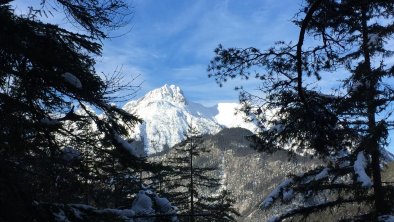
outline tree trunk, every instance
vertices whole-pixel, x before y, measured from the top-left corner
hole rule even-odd
[[[379,137],[376,133],[376,120],[375,115],[377,110],[376,103],[375,99],[377,94],[377,80],[376,76],[372,75],[371,61],[368,43],[369,43],[369,34],[368,30],[367,21],[368,1],[363,0],[361,8],[362,16],[361,20],[362,24],[362,34],[363,42],[362,44],[365,62],[365,67],[366,71],[365,75],[367,81],[369,81],[369,89],[367,95],[367,104],[368,126],[368,135],[367,150],[371,157],[371,163],[373,179],[375,209],[377,216],[384,208],[383,194],[381,177],[380,160],[379,141]]]
[[[195,221],[194,214],[195,214],[194,209],[194,197],[193,199],[194,193],[194,183],[193,178],[194,174],[193,167],[193,148],[194,150],[193,138],[191,138],[190,141],[190,148],[189,152],[190,162],[190,198],[190,208],[191,216],[189,217],[190,219],[189,221],[193,222]]]

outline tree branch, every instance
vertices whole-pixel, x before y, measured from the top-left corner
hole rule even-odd
[[[306,101],[304,93],[302,86],[302,46],[304,42],[305,33],[309,23],[311,21],[313,13],[315,12],[323,1],[324,0],[317,0],[312,4],[305,17],[302,21],[299,37],[299,38],[297,45],[297,49],[296,56],[297,62],[296,64],[297,68],[298,82],[297,89],[301,100],[306,106]]]

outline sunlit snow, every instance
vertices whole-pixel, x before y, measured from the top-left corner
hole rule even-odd
[[[153,90],[137,101],[131,101],[122,108],[128,112],[138,116],[145,121],[136,127],[132,133],[135,139],[142,141],[148,154],[156,153],[173,146],[186,138],[186,134],[189,127],[194,127],[200,134],[215,134],[225,127],[242,127],[253,131],[258,128],[252,123],[245,123],[243,115],[235,114],[237,105],[236,103],[221,103],[213,107],[206,107],[200,104],[191,102],[186,99],[182,91],[178,86],[172,85],[164,85],[163,87]]]

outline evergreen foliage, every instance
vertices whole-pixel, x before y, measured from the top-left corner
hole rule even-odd
[[[140,190],[137,174],[140,170],[153,171],[157,169],[157,165],[146,162],[143,153],[135,150],[127,140],[128,132],[141,120],[109,103],[116,99],[114,95],[118,90],[134,88],[132,85],[119,85],[118,76],[104,80],[96,72],[94,68],[96,57],[101,55],[102,46],[100,42],[109,35],[105,32],[120,26],[130,12],[125,2],[118,0],[98,1],[94,0],[82,1],[77,0],[67,1],[58,0],[51,2],[64,9],[71,22],[76,22],[82,29],[80,34],[41,21],[39,15],[42,11],[31,9],[27,15],[16,15],[10,4],[14,1],[0,1],[0,157],[0,221],[56,221],[57,206],[77,203],[99,208],[114,207],[130,207],[132,196]],[[44,10],[49,1],[40,1]]]
[[[310,154],[324,160],[327,165],[298,175],[291,175],[276,188],[261,204],[262,209],[270,207],[276,202],[297,204],[271,220],[278,221],[299,215],[306,216],[315,212],[361,202],[370,207],[368,211],[347,215],[344,219],[376,221],[384,217],[378,215],[393,214],[393,207],[388,200],[392,199],[392,186],[383,186],[381,175],[382,152],[387,143],[388,132],[393,126],[392,114],[393,88],[390,82],[394,72],[394,65],[389,62],[394,52],[388,47],[394,33],[394,2],[390,0],[351,1],[323,0],[307,0],[293,22],[300,28],[297,43],[277,42],[275,46],[264,51],[252,47],[243,49],[237,48],[225,48],[220,45],[215,50],[216,55],[208,66],[209,76],[214,78],[220,85],[232,78],[246,78],[255,77],[260,86],[261,94],[253,94],[240,88],[240,100],[244,105],[243,110],[259,123],[263,131],[254,138],[259,142],[258,150],[270,151],[285,148],[298,153]],[[341,82],[337,89],[322,91],[318,83],[321,79],[332,81],[335,73]]]
[[[237,216],[239,216],[238,212],[232,206],[234,202],[230,194],[226,189],[220,190],[222,185],[219,178],[215,173],[216,166],[203,166],[197,161],[199,156],[204,152],[210,152],[202,144],[202,138],[197,130],[190,126],[186,135],[186,139],[178,145],[172,148],[174,151],[174,157],[169,157],[165,164],[172,168],[172,173],[167,174],[164,178],[164,182],[165,192],[173,202],[179,209],[180,215],[186,215],[179,218],[182,221],[235,221]]]

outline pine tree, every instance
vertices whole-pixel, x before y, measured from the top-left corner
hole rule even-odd
[[[256,79],[260,82],[261,94],[255,95],[240,88],[240,99],[244,106],[243,110],[261,124],[262,133],[256,136],[260,150],[273,150],[285,147],[295,152],[311,154],[324,160],[327,164],[300,175],[292,175],[280,184],[261,204],[262,209],[270,207],[277,201],[284,203],[294,202],[299,204],[276,217],[271,221],[280,221],[286,218],[309,214],[332,208],[361,202],[370,207],[367,213],[356,213],[347,216],[354,219],[365,220],[376,220],[383,215],[393,213],[393,207],[386,204],[391,197],[386,195],[392,187],[383,185],[380,175],[383,149],[387,144],[388,130],[393,126],[391,105],[393,88],[387,80],[393,76],[394,67],[389,61],[393,53],[387,44],[394,34],[394,2],[389,0],[354,1],[316,0],[308,0],[296,16],[295,23],[299,28],[298,42],[294,43],[277,42],[275,46],[264,51],[252,47],[244,49],[234,48],[225,49],[221,45],[215,50],[216,56],[208,66],[209,76],[214,77],[220,85],[230,78],[240,77],[248,79],[254,71]],[[339,87],[330,91],[329,89],[320,90],[319,80],[327,78],[332,81],[332,76],[337,73],[341,82]]]
[[[179,209],[180,215],[185,215],[179,218],[184,221],[235,221],[235,217],[239,215],[233,207],[233,200],[230,194],[225,190],[220,191],[218,195],[215,194],[221,186],[219,176],[215,176],[216,166],[204,166],[198,158],[209,151],[202,143],[202,138],[197,130],[190,125],[184,141],[172,148],[175,151],[173,157],[170,157],[165,165],[170,166],[173,171],[166,175],[164,181],[165,192],[173,202]]]
[[[200,197],[200,199],[197,203],[200,209],[204,209],[205,211],[210,213],[205,217],[201,218],[201,220],[196,221],[213,221],[217,222],[232,221],[237,221],[237,217],[241,215],[238,212],[233,206],[235,204],[235,200],[233,198],[231,193],[226,189],[221,189],[213,193],[209,196],[204,196]]]
[[[132,200],[126,196],[138,191],[133,179],[136,169],[155,170],[156,166],[146,162],[141,152],[133,147],[125,138],[139,119],[115,106],[109,105],[118,89],[127,89],[132,86],[119,85],[119,81],[108,81],[101,78],[94,69],[95,57],[101,54],[102,40],[108,37],[108,31],[121,25],[129,10],[124,2],[120,0],[95,1],[63,0],[55,1],[59,8],[63,8],[70,21],[80,26],[80,33],[71,32],[56,25],[42,22],[39,15],[46,12],[32,9],[27,15],[16,15],[11,7],[12,0],[0,1],[0,139],[1,143],[0,154],[0,217],[2,221],[50,221],[62,212],[57,207],[72,203],[88,204],[97,207],[112,207],[123,206]],[[113,193],[124,196],[117,204],[114,199]],[[42,10],[46,8],[48,1],[41,1]],[[78,107],[81,112],[77,112],[73,107]]]

